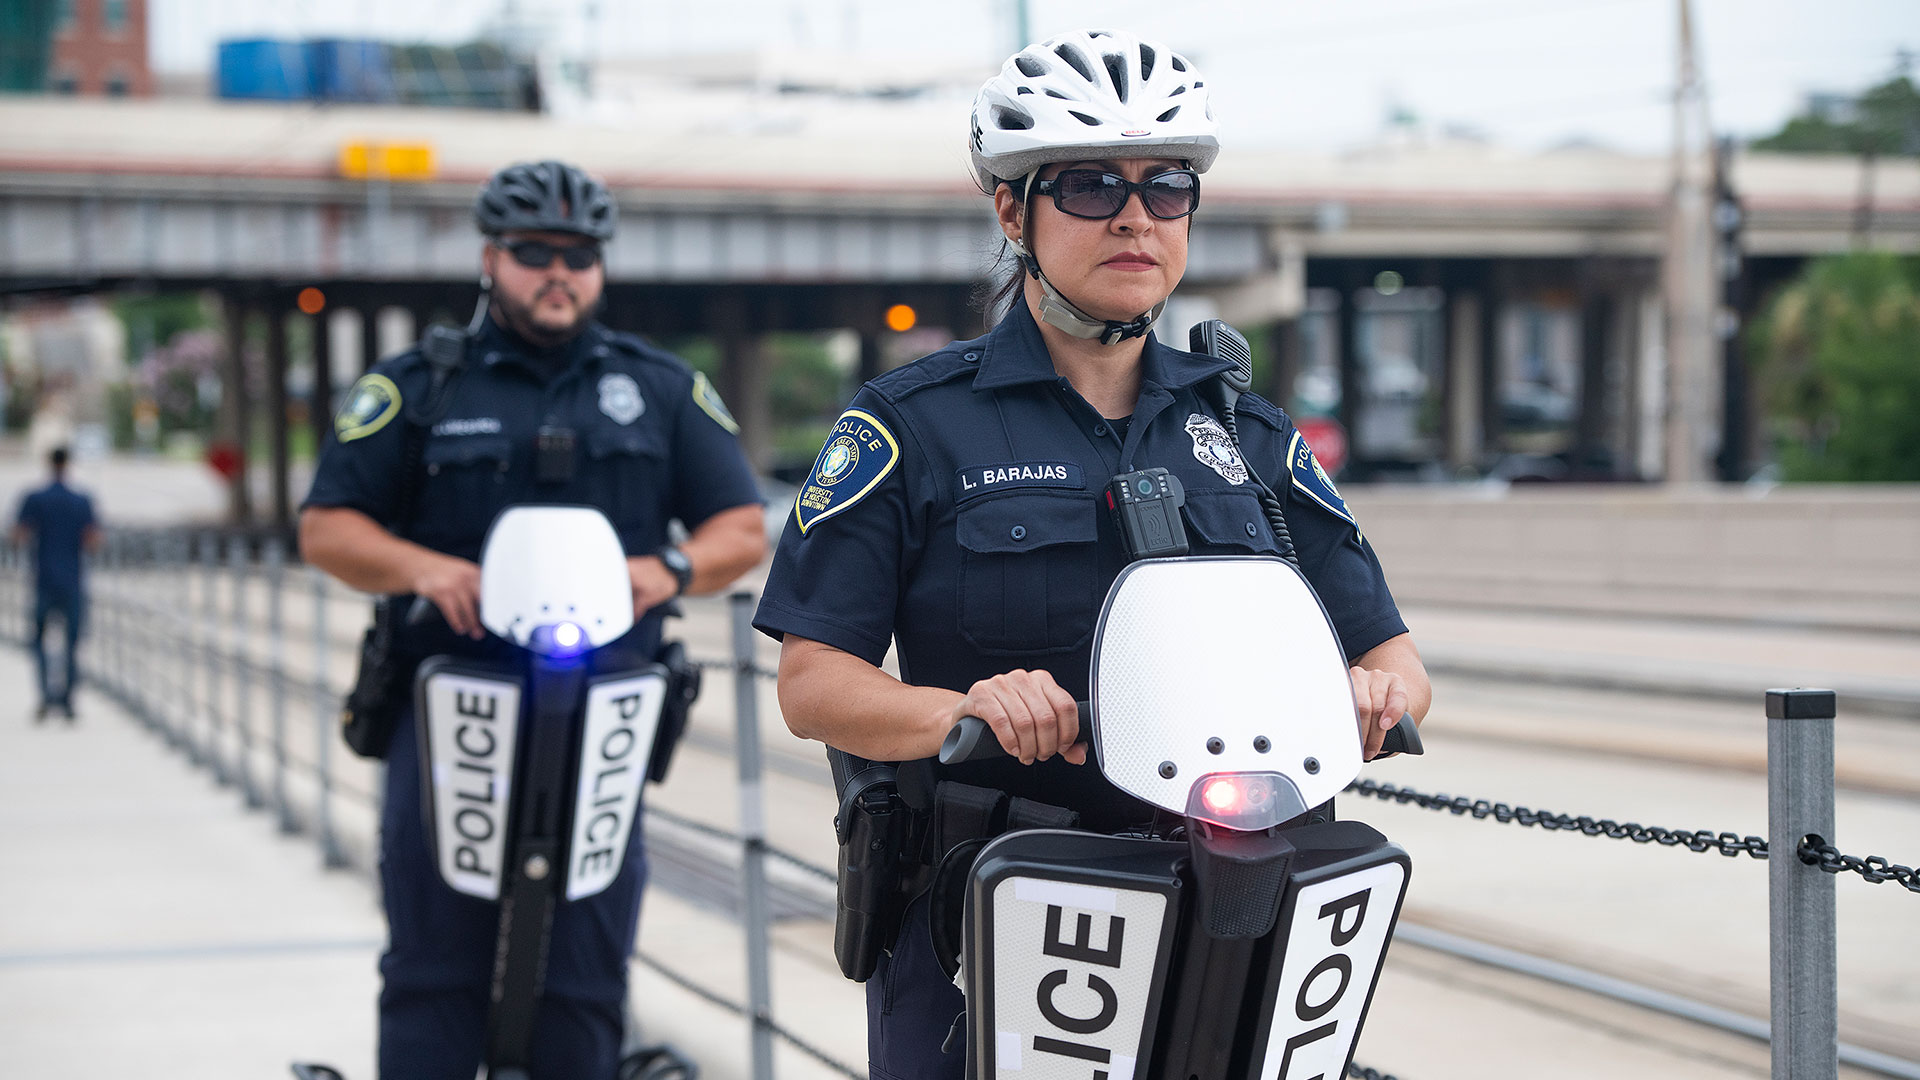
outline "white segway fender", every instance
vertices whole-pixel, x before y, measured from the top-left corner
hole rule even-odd
[[[1080,1080],[1101,1074],[1112,1080],[1130,1080],[1151,1056],[1183,890],[1176,863],[1186,855],[1185,844],[1133,840],[1062,830],[1029,830],[1004,835],[983,847],[970,878],[963,963],[969,995],[970,1048],[978,1047],[986,1059],[969,1064],[968,1076],[1027,1080]]]
[[[523,688],[516,674],[437,656],[422,663],[416,679],[416,717],[420,728],[429,832],[442,879],[457,892],[487,900],[499,899],[505,871],[504,860]]]
[[[600,678],[588,685],[584,718],[565,898],[577,901],[601,892],[619,876],[635,819],[667,685],[666,669],[653,664],[640,672]]]

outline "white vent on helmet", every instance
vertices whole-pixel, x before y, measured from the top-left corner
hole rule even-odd
[[[1016,179],[1049,162],[1095,158],[1160,157],[1187,160],[1196,171],[1205,172],[1218,153],[1217,126],[1212,117],[1205,84],[1183,56],[1125,31],[1088,30],[1064,34],[1031,46],[1014,55],[980,90],[973,109],[972,160],[982,189],[991,190],[997,179]]]

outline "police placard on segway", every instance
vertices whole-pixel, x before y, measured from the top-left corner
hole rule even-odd
[[[443,880],[456,891],[487,900],[498,900],[502,886],[511,789],[518,738],[522,684],[517,673],[435,657],[422,664],[417,679],[417,710],[421,724],[425,781],[437,865]]]
[[[667,686],[666,670],[657,666],[638,673],[597,679],[588,686],[580,755],[566,893],[569,901],[594,895],[610,885],[620,872],[635,818]]]

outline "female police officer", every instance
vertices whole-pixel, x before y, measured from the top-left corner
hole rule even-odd
[[[895,761],[930,757],[959,716],[982,716],[1017,762],[966,779],[1078,812],[1088,828],[1117,829],[1151,816],[1083,764],[1074,700],[1088,696],[1089,647],[1101,597],[1125,560],[1118,532],[1096,497],[1112,475],[1159,465],[1185,485],[1187,527],[1196,553],[1279,553],[1247,466],[1281,496],[1297,559],[1329,612],[1347,654],[1369,757],[1405,710],[1423,717],[1430,697],[1426,675],[1371,550],[1285,413],[1252,395],[1239,398],[1239,444],[1228,438],[1209,385],[1229,363],[1161,345],[1148,330],[1185,269],[1190,218],[1218,146],[1205,83],[1181,55],[1122,31],[1071,32],[1023,50],[983,87],[973,107],[972,160],[1021,269],[1013,306],[987,336],[950,346],[866,384],[837,423],[796,501],[756,621],[783,642],[779,687],[785,718],[795,732],[864,758]],[[941,1050],[963,1000],[930,953],[925,899],[910,904],[894,947],[868,984],[871,1069],[877,1078],[960,1076],[963,1054]],[[898,642],[900,680],[880,670],[890,642]]]

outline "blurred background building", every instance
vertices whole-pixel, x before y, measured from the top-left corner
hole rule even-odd
[[[0,125],[0,290],[12,341],[39,341],[58,318],[118,324],[117,351],[63,369],[25,345],[7,356],[9,431],[22,431],[57,398],[89,446],[199,456],[222,471],[235,518],[285,524],[340,388],[432,319],[464,319],[474,299],[478,244],[466,212],[475,184],[504,162],[554,155],[580,162],[616,187],[624,220],[609,253],[608,321],[661,338],[712,373],[743,420],[750,453],[774,476],[804,471],[833,412],[857,381],[987,322],[971,299],[994,262],[998,236],[967,172],[961,138],[971,93],[1014,38],[1046,33],[1023,4],[984,3],[914,29],[876,7],[741,2],[735,19],[558,0],[452,2],[432,28],[367,4],[327,11],[200,1],[98,0],[2,0]],[[1343,480],[1683,481],[1825,474],[1850,429],[1805,321],[1768,334],[1769,314],[1821,257],[1920,251],[1920,113],[1898,24],[1809,57],[1713,53],[1713,31],[1752,50],[1758,11],[1624,0],[1588,17],[1592,34],[1630,18],[1630,41],[1661,59],[1591,103],[1447,105],[1445,86],[1397,86],[1392,60],[1448,51],[1447,35],[1487,51],[1445,58],[1441,73],[1509,66],[1506,99],[1568,89],[1584,72],[1541,78],[1540,56],[1567,48],[1538,10],[1487,5],[1445,14],[1383,0],[1379,25],[1269,22],[1266,52],[1304,64],[1373,56],[1384,119],[1334,139],[1311,133],[1316,112],[1351,112],[1352,101],[1263,96],[1262,46],[1236,39],[1204,5],[1183,25],[1142,27],[1188,46],[1214,77],[1231,138],[1194,225],[1193,261],[1162,336],[1217,313],[1255,340],[1261,389],[1293,411]],[[1890,255],[1853,289],[1911,288],[1913,266]],[[1920,479],[1900,453],[1850,476]],[[1039,12],[1066,24],[1081,16],[1063,2]]]

